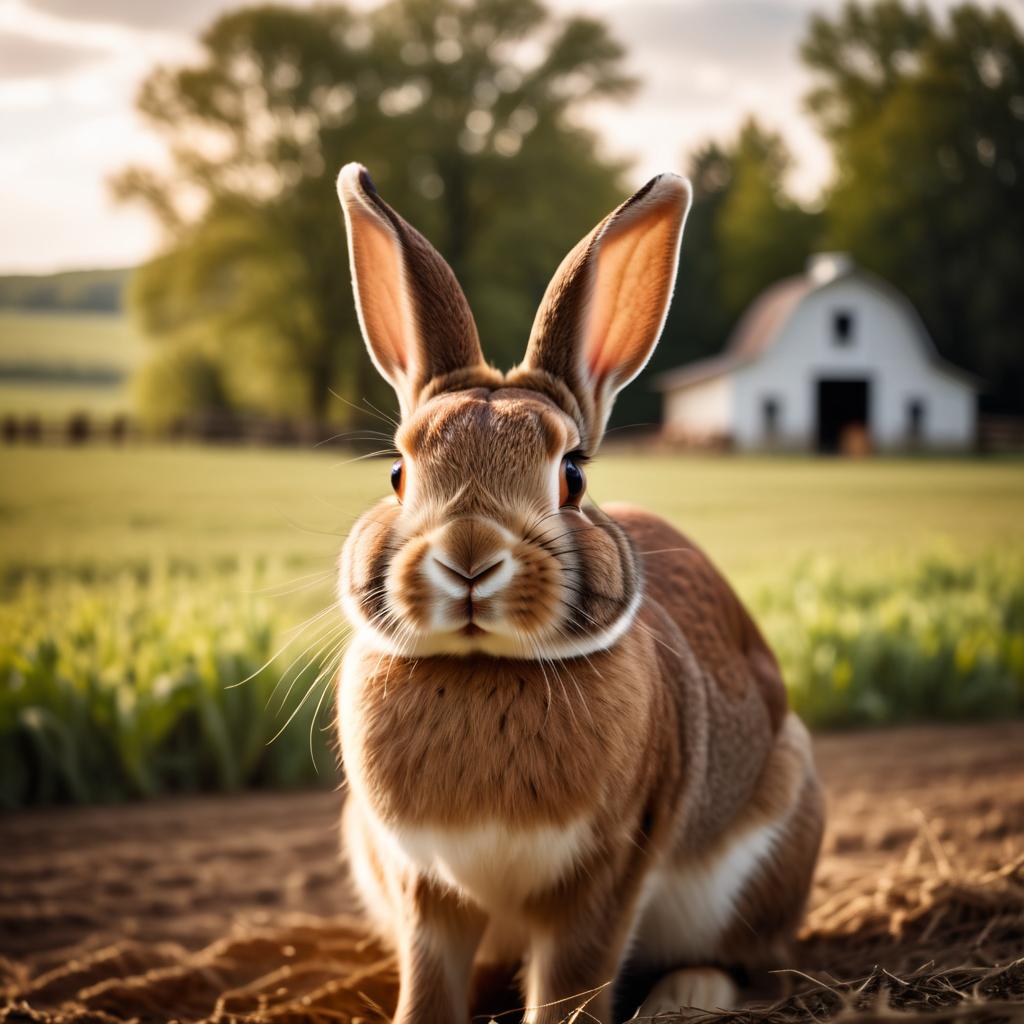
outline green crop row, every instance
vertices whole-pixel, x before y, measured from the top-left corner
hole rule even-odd
[[[157,570],[146,574],[127,572],[87,583],[75,577],[22,580],[0,607],[0,803],[7,806],[58,801],[93,802],[185,791],[232,790],[250,786],[292,786],[335,777],[330,720],[330,672],[325,655],[339,636],[340,614],[326,613],[308,629],[289,630],[281,599],[258,593],[258,580],[243,571],[197,577],[193,572]]]
[[[754,601],[758,617],[778,656],[789,687],[791,703],[811,725],[824,728],[909,722],[995,719],[1024,714],[1024,556],[987,554],[969,559],[933,553],[908,564],[859,571],[833,563],[807,564],[783,583],[765,587]]]
[[[297,607],[312,603],[300,593],[262,594],[263,573],[240,566],[205,573],[154,564],[147,572],[20,574],[0,602],[0,805],[106,801],[172,792],[286,786],[336,781],[332,720],[332,668],[344,639],[344,627],[322,584],[322,613],[304,628],[293,628]],[[751,604],[782,665],[794,706],[812,726],[831,727],[926,720],[996,718],[1024,713],[1024,557],[931,554],[902,565],[869,565],[854,572],[838,563],[809,563],[763,584]]]

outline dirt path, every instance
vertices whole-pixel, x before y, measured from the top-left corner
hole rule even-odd
[[[269,1020],[290,1022],[379,1020],[394,999],[392,966],[385,953],[367,940],[347,908],[336,852],[337,793],[303,793],[173,800],[138,806],[28,812],[0,820],[0,984],[9,1003],[0,1020]],[[832,981],[869,978],[876,964],[903,978],[899,985],[878,972],[862,989],[858,1002],[875,1004],[875,991],[884,987],[895,1005],[953,1006],[965,991],[988,1000],[988,1019],[1024,1019],[1024,961],[998,971],[1024,955],[1024,723],[950,729],[927,728],[818,738],[816,755],[830,795],[830,824],[797,969],[814,973],[828,987],[800,984],[812,994],[776,1010],[772,1020],[837,1009],[845,989]]]

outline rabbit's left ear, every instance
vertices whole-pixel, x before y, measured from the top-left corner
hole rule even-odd
[[[616,393],[641,371],[652,354],[664,324],[675,280],[681,233],[692,195],[688,181],[675,174],[658,175],[615,210],[569,253],[550,282],[535,319],[523,368],[544,371],[565,383],[577,399],[584,417],[584,448],[589,453],[598,447]]]

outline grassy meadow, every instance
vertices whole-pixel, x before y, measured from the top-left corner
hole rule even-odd
[[[351,461],[344,453],[181,447],[112,449],[8,448],[0,452],[0,801],[9,805],[58,800],[105,800],[164,792],[264,784],[289,785],[334,778],[329,721],[331,667],[345,645],[345,627],[332,605],[336,550],[354,518],[388,488],[388,460]],[[817,727],[1013,715],[1024,711],[1024,464],[1019,461],[720,459],[619,453],[604,456],[589,468],[590,494],[599,504],[628,497],[663,514],[705,547],[751,605],[782,660],[794,705]]]
[[[79,412],[108,415],[131,411],[130,376],[147,355],[147,345],[128,317],[116,312],[72,312],[0,309],[0,414],[36,414],[46,417],[60,417]]]

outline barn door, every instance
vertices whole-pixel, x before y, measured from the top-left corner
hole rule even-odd
[[[861,379],[832,380],[823,378],[817,382],[817,447],[820,452],[852,454],[862,453],[870,449],[870,381]]]

